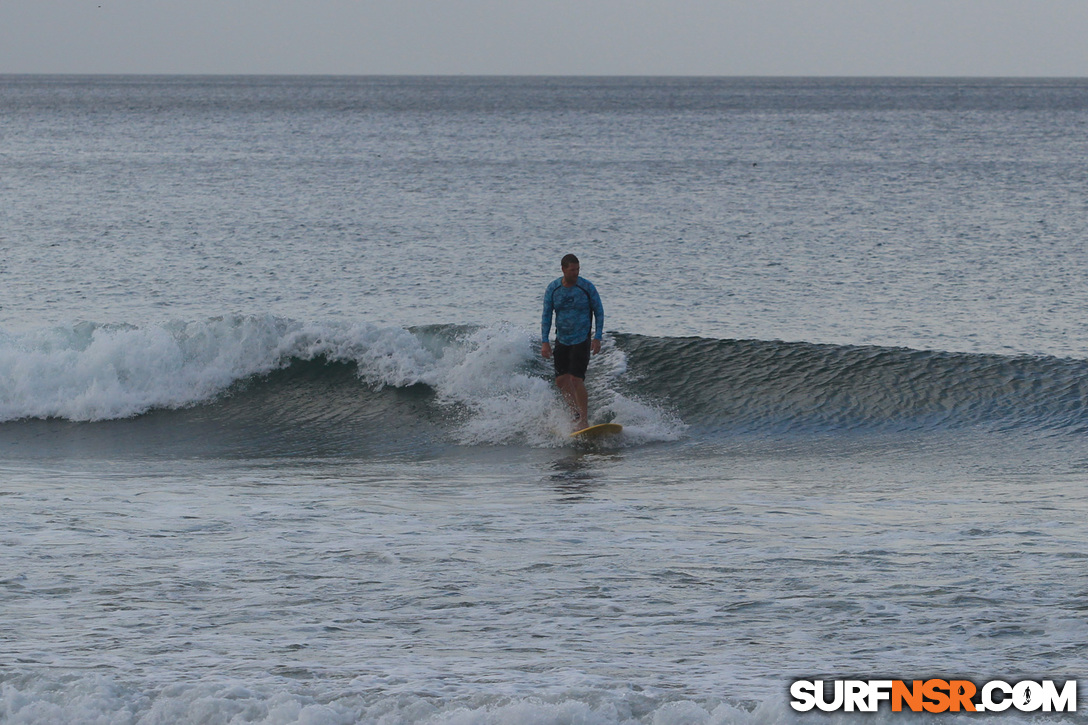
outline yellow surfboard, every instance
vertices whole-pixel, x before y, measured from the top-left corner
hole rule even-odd
[[[596,425],[571,433],[569,437],[583,440],[588,439],[595,439],[600,437],[613,435],[622,432],[623,428],[620,424],[610,422]]]

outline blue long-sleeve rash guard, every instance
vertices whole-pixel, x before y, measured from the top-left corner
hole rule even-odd
[[[561,276],[549,285],[544,296],[542,322],[542,342],[548,342],[554,313],[556,333],[556,341],[565,345],[572,345],[581,343],[588,339],[595,319],[595,327],[594,338],[601,340],[603,333],[604,310],[600,297],[595,287],[589,280],[579,277],[575,285],[569,288],[563,287]]]

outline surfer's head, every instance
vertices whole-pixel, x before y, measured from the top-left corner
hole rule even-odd
[[[579,275],[580,269],[579,259],[573,254],[567,254],[562,258],[561,263],[564,285],[569,286],[575,284]]]

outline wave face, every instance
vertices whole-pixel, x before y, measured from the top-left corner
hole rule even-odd
[[[322,455],[429,452],[448,445],[523,445],[548,448],[565,444],[566,414],[530,332],[506,324],[482,328],[448,325],[408,329],[364,324],[313,323],[268,317],[227,317],[146,327],[90,324],[0,334],[0,441],[10,453],[25,449],[80,456],[143,447],[185,455]],[[649,337],[617,333],[591,367],[589,382],[594,417],[624,422],[627,445],[744,433],[817,434],[850,431],[920,431],[968,428],[1084,431],[1088,424],[1088,361],[1042,357],[1017,357],[771,341]]]
[[[670,339],[621,335],[616,340],[631,360],[630,372],[658,397],[671,402],[687,424],[742,430],[792,432],[936,430],[983,426],[992,429],[1030,428],[1043,430],[1070,429],[1079,433],[1088,425],[1088,361],[1035,356],[1004,356],[865,346],[846,346],[751,340]]]

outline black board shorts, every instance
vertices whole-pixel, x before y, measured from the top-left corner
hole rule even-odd
[[[574,345],[565,345],[556,341],[553,352],[553,359],[556,377],[568,374],[584,380],[586,375],[590,358],[590,340],[588,337],[584,342]]]

